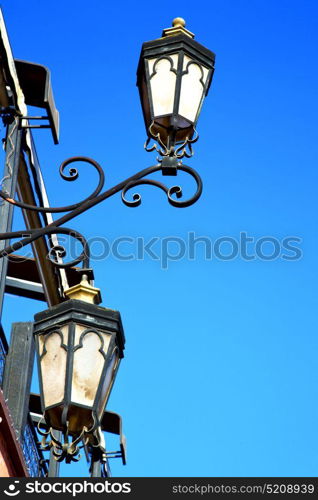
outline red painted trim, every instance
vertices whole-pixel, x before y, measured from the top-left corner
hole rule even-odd
[[[20,443],[18,440],[10,413],[4,398],[2,390],[0,388],[0,419],[1,417],[0,426],[0,452],[3,457],[9,473],[11,477],[29,477],[24,457]]]

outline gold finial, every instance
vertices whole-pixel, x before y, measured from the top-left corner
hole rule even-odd
[[[185,27],[186,23],[184,19],[180,17],[176,17],[178,18],[173,19],[172,24],[173,27]]]
[[[75,299],[94,304],[98,304],[101,302],[101,298],[100,289],[94,287],[89,284],[87,275],[83,274],[82,278],[80,283],[69,288],[65,292],[66,297],[70,299]]]
[[[177,17],[173,19],[171,28],[164,29],[162,35],[164,37],[171,36],[175,36],[181,34],[187,35],[188,36],[192,38],[194,38],[195,35],[185,28],[186,23],[184,19],[180,17]]]

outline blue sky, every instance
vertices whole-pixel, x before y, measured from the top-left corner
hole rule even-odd
[[[34,134],[51,204],[64,205],[83,198],[96,180],[85,167],[76,185],[59,180],[58,165],[72,155],[93,156],[105,168],[107,187],[156,162],[154,154],[143,152],[145,133],[135,75],[142,42],[158,38],[174,17],[183,16],[198,41],[216,53],[215,75],[198,124],[200,139],[195,146],[195,156],[186,163],[199,171],[204,183],[203,195],[195,205],[183,210],[169,206],[163,193],[149,186],[142,187],[143,203],[136,209],[127,208],[117,195],[78,218],[72,225],[89,238],[102,237],[112,244],[118,237],[160,239],[156,250],[160,257],[160,242],[171,236],[187,241],[189,231],[214,242],[225,236],[239,241],[242,231],[255,240],[268,236],[281,242],[285,237],[297,237],[301,259],[267,258],[274,249],[268,241],[262,248],[265,258],[206,259],[203,246],[197,245],[195,259],[184,258],[169,262],[167,271],[154,259],[119,260],[111,256],[93,261],[97,286],[101,287],[104,305],[121,311],[127,339],[126,352],[108,407],[122,415],[128,443],[128,466],[112,461],[114,476],[316,476],[318,468],[317,261],[317,121],[318,109],[317,28],[318,7],[316,1],[206,1],[174,3],[163,1],[159,4],[123,2],[111,4],[100,1],[11,2],[1,1],[15,58],[46,64],[51,70],[55,98],[61,120],[60,146],[54,146],[48,131],[38,131]],[[4,322],[8,331],[12,321],[30,320],[43,304],[15,298],[6,297]],[[85,475],[85,463],[67,468],[66,475]],[[121,248],[126,256],[135,248],[126,242]],[[191,185],[180,175],[180,182],[190,194]],[[231,244],[224,242],[223,255],[231,254]],[[178,252],[178,244],[171,244],[170,252]],[[253,255],[255,244],[251,242],[248,252]]]

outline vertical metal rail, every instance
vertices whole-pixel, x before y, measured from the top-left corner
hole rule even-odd
[[[3,385],[3,379],[5,364],[6,358],[8,351],[8,344],[0,321],[0,389]]]
[[[23,186],[23,182],[30,182],[24,175],[27,171],[22,168],[25,163],[21,151],[31,133],[24,130],[20,127],[20,116],[27,116],[27,110],[24,97],[19,81],[1,9],[0,10],[0,50],[1,54],[0,69],[0,103],[2,108],[7,108],[13,104],[15,109],[19,111],[19,117],[12,107],[12,120],[7,126],[7,132],[5,146],[6,157],[3,177],[0,173],[0,184],[3,190],[7,192],[11,198],[14,198],[17,190],[23,201],[24,196],[33,198],[32,186]],[[36,247],[35,257],[37,264],[44,272],[39,274],[43,280],[44,290],[49,291],[46,295],[49,306],[60,301],[57,286],[54,290],[57,280],[51,278],[56,278],[45,262],[43,249],[40,242]],[[0,203],[0,233],[6,233],[12,231],[13,205],[6,203]],[[1,258],[0,263],[0,331],[6,279],[8,264],[8,258]],[[49,476],[53,477],[58,475],[60,465],[50,456],[50,471]],[[37,221],[25,212],[27,227],[33,226],[37,227]],[[0,242],[0,251],[9,244],[8,240]],[[66,283],[64,272],[61,279],[62,285]],[[20,366],[15,366],[16,371],[22,370]],[[37,253],[42,251],[40,259]],[[8,85],[11,89],[8,94]],[[32,366],[31,359],[28,360]]]
[[[32,244],[32,249],[43,288],[46,300],[49,306],[53,306],[61,301],[61,296],[59,292],[59,283],[58,276],[51,261],[47,257],[49,249],[45,239],[41,238]],[[30,178],[25,160],[21,157],[18,177],[17,190],[19,199],[25,203],[37,205]],[[33,211],[23,210],[23,216],[27,229],[41,228],[43,224],[38,213]]]
[[[49,461],[48,470],[48,477],[57,477],[59,476],[60,464],[54,457],[51,449],[50,451]],[[59,431],[54,431],[54,437],[58,440],[60,441],[62,437],[62,433]]]
[[[49,202],[43,178],[33,137],[30,130],[26,130],[25,143],[22,145],[25,153],[24,161],[21,160],[17,187],[20,200],[31,205],[38,205],[49,207]],[[48,305],[52,306],[61,302],[63,294],[63,290],[69,287],[65,269],[53,269],[53,266],[47,258],[49,249],[43,238],[32,243],[33,252]],[[53,216],[49,213],[39,215],[38,213],[30,211],[23,211],[24,216],[27,228],[40,228],[53,222]],[[57,235],[52,234],[49,239],[49,246],[59,244]],[[34,190],[30,181],[28,169],[26,163],[27,157],[30,168],[30,172],[34,185]],[[35,200],[35,194],[37,195],[38,203]],[[62,263],[62,258],[58,260]]]
[[[8,125],[6,139],[6,158],[2,181],[2,189],[7,191],[13,199],[16,192],[22,189],[26,190],[31,185],[30,180],[24,177],[26,170],[22,154],[22,135],[24,132],[19,127],[19,118],[17,115],[11,124]],[[24,356],[21,364],[16,362],[10,364],[10,375],[8,370],[5,375],[4,382],[8,386],[10,378],[15,377],[27,370],[32,369],[33,365],[33,356],[30,351],[29,356]],[[10,232],[12,229],[13,209],[13,205],[3,202],[0,206],[0,232]],[[2,314],[3,305],[8,262],[8,258],[0,259],[0,319]],[[57,302],[58,292],[55,281],[46,276],[46,280],[45,284],[50,287],[51,295],[47,296],[47,301],[49,306]],[[48,473],[48,477],[58,477],[60,465],[50,453]],[[11,412],[21,412],[20,403],[12,397],[8,403]],[[9,354],[8,363],[10,359],[10,355],[19,352],[18,342],[13,346],[14,339],[12,339]],[[23,430],[26,425],[20,424],[17,427],[17,431],[21,439],[23,439]],[[0,241],[0,249],[4,248],[10,241]],[[28,220],[27,226],[36,226],[35,220]],[[47,274],[49,274],[49,262],[47,262]],[[30,197],[32,193],[31,186],[28,192]],[[27,416],[28,410],[25,410],[25,417]],[[39,257],[36,253],[35,258]],[[20,186],[17,184],[20,180]],[[24,182],[24,188],[21,187]],[[22,371],[22,364],[24,367]],[[56,294],[53,298],[54,293]]]
[[[102,475],[101,456],[100,450],[96,448],[92,448],[91,456],[90,473],[91,477],[101,477]]]
[[[8,192],[13,199],[18,187],[17,185],[19,168],[21,160],[21,151],[23,130],[19,128],[20,117],[15,116],[12,122],[7,126],[7,130],[5,146],[5,150],[6,154],[3,175],[1,179],[2,189]],[[13,205],[6,203],[0,203],[0,232],[9,232],[12,230],[13,210]],[[8,258],[2,258],[0,261],[0,320],[2,315],[6,279],[8,263]],[[48,477],[57,477],[59,474],[59,469],[60,465],[50,453]],[[8,240],[0,242],[0,250],[10,243]]]
[[[109,461],[106,457],[106,462],[105,460],[104,465],[102,477],[112,477],[111,471],[109,463]]]
[[[14,116],[12,122],[7,127],[7,132],[5,146],[6,157],[5,160],[4,174],[2,178],[2,189],[6,191],[10,194],[10,197],[14,197],[16,190],[21,148],[21,142],[23,131],[19,128],[20,116]],[[13,209],[13,205],[6,203],[2,203],[0,206],[0,232],[10,232],[12,229]],[[5,285],[8,262],[7,258],[2,258],[0,261],[0,319],[2,314]],[[0,241],[0,249],[2,250],[10,242],[6,240],[7,241]]]
[[[89,469],[91,477],[112,477],[108,459],[106,455],[102,453],[100,449],[98,448],[91,447],[90,452],[91,457],[90,462],[90,467]]]
[[[20,322],[18,323],[13,323],[11,333],[10,346],[6,361],[4,375],[3,388],[4,396],[7,402],[14,424],[18,439],[22,442],[29,409],[30,390],[33,367],[33,363],[35,350],[33,334],[33,322]]]

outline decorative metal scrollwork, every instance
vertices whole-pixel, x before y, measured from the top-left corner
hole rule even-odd
[[[133,200],[128,200],[126,197],[126,193],[131,189],[139,185],[150,185],[155,186],[161,189],[166,193],[169,204],[175,207],[186,207],[191,205],[197,201],[200,196],[202,192],[202,181],[200,177],[194,169],[185,165],[178,165],[178,170],[186,172],[190,174],[195,180],[197,185],[197,189],[195,193],[191,198],[184,200],[180,199],[183,195],[181,186],[173,186],[169,188],[164,184],[158,181],[150,179],[140,179],[127,183],[122,192],[122,200],[126,206],[133,207],[138,207],[141,203],[141,197],[139,193],[133,193]],[[173,197],[174,194],[176,198]]]
[[[22,239],[4,248],[0,253],[0,258],[7,256],[14,252],[23,248],[41,237],[48,236],[54,234],[65,234],[78,240],[82,244],[83,249],[80,255],[76,258],[66,263],[60,262],[60,258],[65,257],[66,253],[66,249],[61,245],[56,245],[51,247],[47,257],[56,267],[65,268],[75,266],[80,263],[82,263],[84,268],[89,267],[89,262],[90,252],[88,243],[83,235],[73,229],[65,227],[59,227],[54,223],[40,229],[34,229],[4,233],[0,233],[0,240],[4,240],[18,238],[22,238]]]
[[[82,431],[75,436],[71,436],[69,430],[69,424],[67,420],[65,420],[63,431],[61,431],[62,436],[61,440],[56,437],[56,430],[49,426],[43,415],[38,423],[37,430],[42,437],[40,445],[42,451],[52,451],[53,458],[57,461],[61,463],[64,459],[66,463],[77,462],[81,459],[80,450],[88,445],[93,448],[99,448],[101,454],[106,456],[105,443],[104,437],[99,424],[93,412],[92,415],[93,423],[91,428],[83,427]],[[68,408],[66,406],[63,411],[65,417],[67,414]]]
[[[76,462],[80,460],[81,456],[80,453],[80,449],[84,447],[88,441],[87,433],[89,430],[84,426],[81,433],[73,439],[69,437],[68,422],[62,434],[63,440],[61,441],[57,439],[53,427],[46,427],[44,416],[38,423],[37,429],[42,438],[40,445],[42,451],[52,451],[53,456],[56,461],[61,462],[65,459],[66,463]],[[44,426],[47,430],[42,430]]]
[[[183,157],[190,158],[192,157],[194,153],[192,148],[192,144],[198,141],[199,136],[195,128],[194,131],[194,137],[187,136],[183,143],[177,146],[177,145],[173,143],[169,147],[165,144],[161,138],[160,133],[154,133],[152,129],[154,125],[154,122],[152,122],[149,128],[149,135],[144,145],[145,151],[150,152],[157,151],[162,157],[171,156],[177,159],[177,160],[181,160]],[[151,140],[155,140],[158,144],[154,143],[149,147]],[[158,160],[160,162],[163,160],[159,157]]]
[[[86,198],[80,202],[62,207],[47,207],[30,205],[10,198],[5,191],[0,190],[0,197],[5,201],[23,209],[45,213],[55,213],[66,212],[66,214],[41,229],[28,229],[7,233],[0,233],[0,240],[21,239],[5,247],[0,253],[1,259],[39,239],[54,234],[65,234],[78,240],[82,245],[82,251],[78,257],[66,263],[61,262],[61,257],[66,256],[66,249],[60,245],[51,247],[48,257],[55,266],[62,268],[70,267],[82,263],[83,268],[89,268],[89,247],[88,243],[82,234],[67,227],[61,226],[92,207],[119,192],[122,192],[122,202],[129,207],[135,207],[141,204],[141,197],[139,193],[135,193],[132,200],[127,199],[126,195],[129,190],[140,185],[149,185],[158,187],[166,193],[169,204],[175,207],[187,207],[195,203],[202,193],[202,182],[200,176],[194,169],[182,164],[181,159],[184,155],[188,157],[192,154],[191,144],[197,140],[197,136],[193,139],[188,139],[176,149],[167,150],[163,143],[161,144],[165,149],[157,149],[162,156],[157,165],[144,169],[113,187],[103,192],[105,177],[102,167],[93,159],[81,156],[69,158],[62,163],[59,170],[61,177],[68,182],[76,180],[79,176],[78,170],[68,166],[76,162],[84,162],[94,166],[99,176],[98,184],[95,190]],[[158,181],[146,177],[156,172],[161,171],[167,175],[163,161],[168,156],[174,160],[173,175],[177,175],[178,171],[183,171],[193,177],[197,186],[195,194],[187,199],[183,199],[182,187],[178,186],[169,187]],[[69,174],[65,174],[65,167],[69,167]],[[185,152],[188,146],[191,154]],[[157,147],[154,146],[148,150],[153,150]],[[160,145],[160,136],[157,139]]]
[[[104,185],[105,179],[105,175],[101,166],[92,158],[78,156],[80,157],[72,157],[64,161],[59,168],[59,174],[65,181],[72,182],[79,178],[79,173],[77,169],[73,167],[69,169],[69,176],[64,173],[65,168],[72,163],[77,162],[82,162],[92,164],[97,171],[99,176],[98,185],[94,191],[85,199],[77,203],[70,205],[59,207],[53,207],[35,206],[11,199],[5,191],[0,190],[0,197],[4,200],[23,209],[45,213],[52,213],[69,212],[81,206],[87,201],[95,198],[101,191]]]

